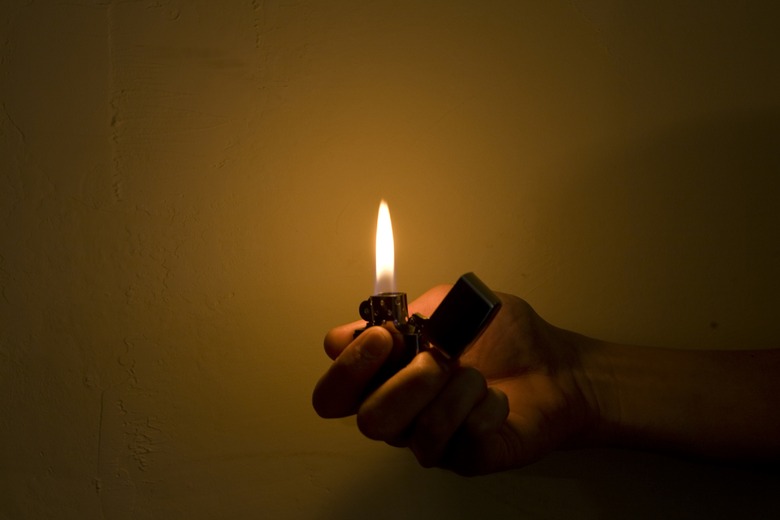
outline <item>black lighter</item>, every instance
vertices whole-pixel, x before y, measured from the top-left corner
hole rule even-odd
[[[360,316],[367,322],[365,327],[354,331],[354,338],[371,326],[382,325],[387,322],[391,322],[403,338],[403,351],[394,352],[392,359],[387,362],[380,379],[385,379],[410,362],[417,353],[433,346],[440,350],[450,358],[456,358],[476,339],[492,320],[501,307],[501,300],[473,273],[467,273],[460,277],[428,319],[417,312],[409,318],[408,314],[406,292],[389,292],[373,295],[361,303],[359,309]]]

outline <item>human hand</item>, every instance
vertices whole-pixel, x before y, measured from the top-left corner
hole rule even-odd
[[[335,361],[317,384],[313,394],[314,409],[323,417],[339,417],[356,414],[359,430],[369,438],[384,441],[392,445],[409,447],[423,466],[441,466],[463,474],[480,474],[521,466],[538,459],[553,449],[580,444],[593,436],[598,420],[596,401],[580,360],[581,347],[592,340],[552,326],[541,319],[525,301],[510,295],[500,294],[504,306],[491,324],[457,361],[448,359],[436,349],[424,351],[377,388],[373,389],[372,380],[394,350],[401,348],[400,338],[384,327],[373,327],[353,340],[353,331],[364,324],[357,322],[334,328],[325,337],[325,351]],[[450,289],[440,285],[410,304],[410,312],[430,315]]]

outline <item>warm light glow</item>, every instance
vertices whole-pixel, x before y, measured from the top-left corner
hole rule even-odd
[[[386,202],[383,199],[380,204],[377,222],[376,241],[376,277],[375,294],[395,291],[394,268],[394,245],[393,234],[389,210]]]

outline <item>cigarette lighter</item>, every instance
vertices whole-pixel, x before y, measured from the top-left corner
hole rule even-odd
[[[457,358],[482,332],[496,315],[501,306],[501,300],[473,273],[467,273],[460,277],[428,319],[417,312],[409,318],[408,314],[406,292],[389,292],[373,295],[359,305],[360,317],[366,321],[366,327],[354,331],[354,338],[370,327],[390,322],[403,338],[403,349],[399,352],[395,352],[387,363],[380,378],[385,379],[410,362],[417,353],[432,346],[443,352],[450,358]]]

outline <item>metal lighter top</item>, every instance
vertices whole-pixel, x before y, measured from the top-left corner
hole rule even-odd
[[[492,320],[501,307],[501,300],[473,273],[468,273],[460,277],[424,325],[422,333],[424,339],[445,352],[451,357],[458,357],[482,332]]]
[[[359,310],[361,317],[367,322],[366,327],[355,331],[355,337],[368,327],[391,322],[404,337],[407,352],[403,360],[408,363],[419,350],[432,345],[445,353],[452,358],[457,358],[484,330],[500,309],[502,301],[473,273],[467,273],[460,277],[429,318],[418,314],[408,317],[406,294],[401,292],[383,293],[371,296],[360,304]]]

